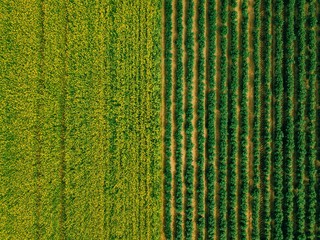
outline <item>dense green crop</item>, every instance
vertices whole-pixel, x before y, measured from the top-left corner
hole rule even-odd
[[[198,41],[199,45],[198,52],[198,74],[197,111],[197,130],[198,134],[197,137],[198,147],[197,166],[198,166],[196,179],[197,177],[197,200],[197,215],[196,219],[197,227],[197,239],[203,239],[204,235],[205,221],[205,208],[204,195],[205,191],[204,180],[205,154],[205,138],[204,134],[205,126],[205,107],[204,103],[205,99],[205,54],[204,50],[205,46],[205,0],[199,0],[198,7]]]
[[[230,45],[229,54],[230,62],[229,75],[230,73],[228,87],[229,97],[228,122],[228,141],[229,145],[228,154],[228,232],[230,239],[237,239],[238,232],[237,231],[237,216],[236,212],[237,204],[237,178],[238,174],[237,167],[238,145],[238,100],[238,90],[239,86],[238,81],[239,78],[238,73],[238,60],[239,56],[238,43],[238,24],[237,17],[238,19],[237,9],[238,5],[237,0],[231,0],[230,3],[231,8],[230,15]]]
[[[248,31],[248,23],[249,19],[248,10],[248,1],[244,0],[241,5],[242,14],[241,23],[241,37],[240,39],[241,49],[240,53],[242,61],[241,67],[240,88],[240,148],[239,146],[240,154],[240,170],[239,175],[241,180],[239,194],[239,204],[240,202],[239,211],[239,236],[242,240],[247,238],[248,219],[248,197],[249,189],[248,166],[249,162],[248,155],[248,139],[249,129],[248,106],[248,97],[249,69],[248,60],[249,56]]]
[[[261,230],[261,234],[262,238],[266,239],[270,239],[271,235],[270,233],[271,229],[270,202],[270,185],[271,163],[271,50],[272,46],[271,27],[271,0],[263,0],[263,17],[262,32],[263,46],[262,57],[263,61],[262,68],[263,66],[262,77],[262,87],[263,91],[262,100],[263,98],[262,106],[263,112],[262,110],[261,131],[262,143],[263,149],[261,161],[262,193],[262,202],[261,206],[263,222]]]
[[[316,131],[317,87],[317,31],[318,23],[315,15],[319,4],[312,0],[298,0],[216,1],[193,1],[176,2],[177,28],[171,33],[177,40],[175,44],[177,55],[173,64],[177,69],[175,98],[173,105],[175,109],[176,142],[175,173],[175,223],[173,229],[176,238],[201,239],[252,239],[312,239],[316,238],[316,197],[317,177],[316,173],[317,159],[316,149],[317,143]],[[180,177],[181,168],[186,176]],[[185,235],[180,233],[185,226]],[[180,218],[181,205],[184,210]]]
[[[261,189],[260,188],[261,184],[260,177],[260,159],[261,155],[260,151],[261,147],[260,138],[261,134],[260,133],[261,123],[260,125],[261,111],[260,107],[261,103],[261,74],[260,63],[261,65],[260,56],[261,49],[260,38],[260,29],[261,25],[260,12],[261,1],[257,0],[254,4],[254,19],[252,36],[253,38],[253,55],[254,73],[253,86],[254,90],[253,103],[253,141],[253,162],[252,166],[253,172],[252,200],[252,226],[256,226],[252,228],[252,239],[258,239],[260,235],[260,226],[259,215],[261,207],[260,200]]]
[[[283,212],[284,216],[283,223],[284,235],[286,239],[293,239],[293,224],[292,220],[293,216],[293,165],[294,143],[293,109],[294,84],[293,68],[294,60],[294,14],[294,6],[295,0],[289,0],[285,9],[285,22],[284,27],[285,31],[284,44],[284,48],[285,52],[284,57],[284,91],[285,95],[284,102],[284,120],[285,124],[284,129],[284,162],[283,166],[285,166],[284,171],[284,199]]]
[[[307,119],[306,146],[307,144],[306,163],[306,177],[308,178],[308,182],[306,185],[306,228],[306,235],[307,239],[315,239],[316,213],[316,171],[315,167],[316,151],[316,81],[317,76],[316,72],[317,58],[316,33],[315,29],[317,25],[316,10],[316,1],[310,1],[308,6],[307,23],[308,30],[307,33],[307,45],[308,47],[306,53],[309,57],[306,65],[306,71],[309,87],[307,94],[307,107],[306,111]]]
[[[227,38],[228,28],[227,24],[228,18],[228,1],[222,0],[220,3],[220,19],[221,25],[219,29],[220,39],[220,49],[221,53],[220,60],[220,84],[219,88],[220,90],[219,94],[220,98],[219,106],[220,114],[219,128],[220,134],[218,164],[219,174],[218,178],[219,190],[219,201],[218,205],[219,213],[218,217],[219,221],[218,225],[219,227],[219,237],[222,239],[226,239],[227,235],[227,167],[228,145],[228,93],[227,84],[228,76],[227,45],[228,47]]]
[[[283,32],[283,1],[279,1],[275,2],[274,12],[276,13],[274,18],[275,46],[274,69],[274,80],[273,84],[274,100],[274,134],[273,173],[274,204],[273,208],[274,228],[272,237],[276,239],[283,239],[282,225],[283,217],[282,205],[283,199],[283,186],[282,182],[283,172],[282,168],[283,160],[283,133],[282,129],[283,121],[282,115],[283,109],[283,72],[282,68],[283,56],[283,38],[282,40]]]
[[[171,188],[172,180],[171,165],[170,158],[172,154],[171,151],[171,137],[172,125],[171,108],[172,102],[171,98],[172,94],[172,55],[171,51],[172,47],[172,21],[171,17],[172,13],[172,5],[170,0],[164,2],[164,9],[166,17],[165,20],[165,47],[164,45],[165,53],[165,90],[165,118],[166,116],[165,127],[164,139],[165,149],[165,153],[164,177],[164,206],[165,204],[164,221],[165,225],[164,227],[165,235],[167,239],[171,239],[172,234],[171,229]]]
[[[184,129],[183,128],[183,79],[184,72],[183,67],[183,51],[182,47],[183,39],[183,25],[182,21],[183,13],[183,2],[180,0],[178,0],[176,6],[177,15],[176,18],[177,38],[175,46],[176,48],[176,61],[177,65],[175,78],[176,76],[176,97],[175,101],[176,105],[175,110],[175,121],[176,125],[175,138],[176,145],[175,156],[176,161],[175,172],[175,184],[176,188],[175,199],[176,203],[175,207],[176,211],[175,230],[175,239],[183,239],[182,213],[183,211],[183,189],[182,174],[183,160],[182,156],[183,136],[182,134]]]
[[[186,15],[186,56],[187,60],[186,65],[186,85],[187,89],[186,96],[186,123],[185,127],[186,135],[186,169],[185,173],[186,195],[186,200],[185,213],[186,217],[185,226],[185,238],[188,240],[192,239],[193,231],[193,226],[194,208],[193,204],[194,192],[194,177],[193,154],[193,149],[194,145],[192,140],[194,127],[192,121],[194,116],[193,99],[193,93],[194,85],[193,81],[194,73],[194,35],[192,29],[193,25],[194,7],[194,1],[190,0],[188,5]]]
[[[297,72],[296,79],[296,106],[297,104],[295,115],[296,115],[295,124],[295,149],[296,153],[295,170],[295,183],[296,189],[295,194],[296,194],[295,198],[296,202],[297,210],[295,214],[296,231],[294,235],[299,239],[305,239],[305,191],[304,187],[305,169],[306,146],[305,137],[306,137],[305,130],[305,103],[306,99],[305,80],[306,75],[305,68],[305,50],[306,42],[305,35],[306,37],[305,24],[305,0],[296,0],[296,7],[297,11],[296,20],[296,30],[297,54],[298,54],[296,66]]]
[[[216,85],[215,81],[216,65],[215,66],[216,58],[216,4],[215,0],[209,0],[208,3],[208,63],[207,85],[208,89],[207,96],[207,143],[206,145],[208,162],[206,170],[207,193],[206,202],[208,211],[207,216],[207,221],[206,225],[207,229],[207,236],[210,240],[214,238],[216,229],[215,225],[216,221],[215,216],[215,206],[216,208],[215,199],[215,181],[216,173],[215,175],[216,139],[215,135],[216,133],[215,127],[216,101],[216,94],[215,90]]]

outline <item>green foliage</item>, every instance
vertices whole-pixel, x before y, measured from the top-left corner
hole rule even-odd
[[[261,96],[260,92],[261,88],[261,83],[260,54],[261,50],[260,37],[260,30],[261,24],[260,13],[261,1],[257,0],[254,4],[254,10],[253,37],[253,52],[254,74],[254,94],[253,99],[254,103],[253,130],[253,176],[252,199],[252,226],[256,226],[252,230],[252,239],[258,239],[260,236],[260,224],[259,215],[261,207],[260,206],[260,196],[261,192],[260,188],[261,184],[260,179],[260,161],[261,155],[260,151],[261,147],[260,138],[261,134],[260,133],[261,123],[260,125],[261,111],[260,107],[261,105]]]
[[[192,239],[193,227],[193,208],[194,186],[194,178],[193,155],[193,146],[192,137],[194,128],[192,124],[193,114],[194,109],[193,108],[193,80],[194,74],[193,70],[194,64],[194,35],[192,29],[193,24],[194,8],[194,0],[190,0],[188,5],[186,15],[186,56],[187,60],[186,67],[186,81],[187,91],[186,95],[187,100],[186,107],[186,123],[185,127],[186,135],[186,169],[185,173],[186,195],[186,200],[185,213],[186,217],[185,228],[185,236],[186,240]]]
[[[204,150],[205,146],[205,138],[204,134],[205,120],[205,107],[204,103],[205,99],[205,54],[204,50],[205,46],[205,0],[200,0],[198,4],[198,34],[197,38],[199,45],[198,70],[198,74],[197,111],[198,118],[197,123],[197,133],[198,131],[197,139],[198,143],[197,145],[198,149],[197,164],[197,174],[196,178],[198,183],[196,187],[197,189],[196,197],[197,207],[196,205],[197,211],[196,221],[197,225],[197,239],[203,239],[204,235],[205,220],[204,195],[204,178],[205,154]]]
[[[222,0],[220,3],[220,19],[221,23],[220,30],[220,44],[221,48],[220,65],[220,84],[219,88],[220,100],[219,106],[220,114],[220,120],[219,127],[220,135],[218,163],[219,173],[218,179],[219,189],[219,204],[218,202],[219,213],[218,220],[219,236],[222,240],[227,238],[227,167],[228,145],[228,95],[227,82],[228,78],[227,43],[227,35],[228,29],[227,25],[228,17],[228,1]]]
[[[294,144],[294,135],[293,114],[294,104],[293,100],[294,94],[294,77],[293,73],[294,57],[294,40],[295,36],[294,29],[294,12],[295,0],[288,0],[286,3],[286,7],[284,13],[285,19],[284,30],[285,28],[284,45],[284,77],[284,91],[285,95],[284,102],[284,120],[285,124],[284,129],[284,162],[283,166],[285,166],[284,171],[284,184],[283,186],[284,192],[283,215],[284,213],[283,224],[283,234],[285,239],[293,239],[293,224],[292,220],[293,216],[293,166]]]
[[[273,163],[274,161],[273,170],[273,178],[274,200],[273,210],[274,226],[272,238],[282,240],[283,238],[282,226],[283,216],[282,206],[283,196],[283,188],[282,184],[283,172],[282,168],[283,160],[283,133],[282,129],[283,121],[282,117],[283,107],[283,73],[282,69],[283,55],[283,38],[282,40],[283,32],[283,1],[280,0],[274,3],[274,11],[275,15],[274,18],[275,46],[274,69],[274,81],[273,85],[274,99],[274,146]]]
[[[240,228],[239,231],[239,235],[240,239],[247,239],[248,217],[248,196],[249,190],[248,167],[249,162],[248,155],[248,138],[249,130],[248,107],[248,87],[249,79],[248,72],[249,68],[248,63],[249,52],[248,47],[248,23],[249,19],[248,12],[248,1],[244,0],[241,5],[242,14],[241,27],[241,36],[240,40],[241,50],[241,56],[242,60],[241,69],[240,102],[240,168],[240,177],[239,204],[239,224]]]
[[[206,144],[207,150],[208,163],[206,171],[207,193],[206,203],[208,211],[207,216],[207,234],[209,239],[213,239],[215,235],[215,225],[216,221],[215,216],[215,163],[216,140],[215,135],[216,134],[215,127],[215,112],[216,104],[215,83],[216,65],[215,67],[216,55],[215,51],[216,49],[216,15],[216,4],[215,0],[209,0],[208,3],[208,59],[208,71],[207,80],[208,84],[207,103],[207,146]]]
[[[205,54],[204,50],[205,46],[205,0],[199,0],[198,11],[198,34],[197,39],[199,44],[198,73],[198,77],[197,108],[197,143],[198,150],[197,163],[198,168],[196,177],[198,183],[196,187],[197,191],[196,197],[197,207],[197,214],[196,218],[197,230],[197,239],[204,239],[205,217],[205,212],[204,191],[205,193],[204,185],[204,181],[205,153],[204,149],[205,147],[205,138],[204,134],[205,122],[205,107],[204,103],[205,99]]]
[[[296,105],[297,105],[295,113],[295,148],[296,152],[295,169],[295,187],[296,185],[295,197],[297,209],[295,213],[295,217],[296,227],[294,235],[299,239],[305,239],[305,190],[304,183],[306,150],[305,133],[305,103],[306,99],[305,80],[306,75],[305,68],[305,48],[306,44],[305,17],[305,0],[296,0],[296,7],[297,11],[296,20],[296,32],[297,52],[298,56],[296,62],[297,75],[296,86]]]
[[[262,155],[261,161],[262,193],[262,206],[261,204],[263,222],[261,232],[261,237],[264,239],[270,239],[271,235],[270,197],[270,185],[271,163],[271,52],[272,46],[271,39],[272,41],[271,32],[271,0],[264,0],[263,3],[263,14],[262,35],[264,44],[263,48],[262,57],[263,61],[262,68],[263,66],[262,77],[263,101],[262,107],[263,109],[262,113],[261,132],[263,150]]]
[[[315,239],[316,213],[316,170],[315,166],[316,152],[316,98],[316,84],[317,72],[316,74],[317,58],[316,33],[315,29],[317,25],[316,10],[316,1],[309,1],[307,20],[308,21],[307,28],[307,46],[308,46],[306,54],[308,55],[308,60],[306,64],[307,74],[309,89],[307,95],[307,105],[306,114],[308,122],[306,128],[306,143],[307,147],[306,160],[306,176],[308,179],[306,186],[306,211],[305,215],[306,225],[306,235],[307,239]]]
[[[165,75],[165,90],[165,115],[166,119],[165,124],[165,138],[164,136],[165,151],[164,182],[164,193],[165,205],[164,220],[165,224],[164,229],[166,238],[170,240],[172,235],[171,226],[172,217],[171,214],[171,199],[172,179],[171,166],[170,159],[172,154],[171,151],[171,145],[172,119],[171,108],[172,102],[171,98],[172,94],[172,55],[171,51],[172,47],[172,18],[171,20],[172,12],[172,4],[170,0],[166,0],[164,4],[166,18],[165,19]]]
[[[238,35],[237,6],[237,0],[232,0],[230,1],[232,9],[230,11],[230,47],[229,51],[230,55],[230,65],[229,74],[230,72],[228,88],[229,94],[229,109],[228,126],[229,148],[228,155],[229,159],[228,164],[229,171],[228,172],[228,232],[230,239],[237,239],[238,232],[237,229],[237,215],[236,211],[237,207],[237,176],[238,178],[237,169],[238,141],[238,116],[237,112],[238,104],[238,90],[239,86],[238,81],[239,78],[238,73],[238,60],[239,56],[238,43]]]
[[[42,127],[39,126],[41,115],[37,109],[42,98],[39,91],[41,79],[40,70],[43,66],[39,52],[43,47],[40,43],[39,33],[41,32],[40,9],[40,1],[21,1],[0,1],[0,49],[0,138],[0,192],[0,239],[36,239],[40,232],[39,226],[48,215],[40,216],[40,206],[48,208],[47,203],[50,197],[46,198],[40,191],[40,186],[44,186],[48,189],[47,193],[51,195],[58,184],[48,184],[48,174],[44,178],[40,174],[41,169],[50,170],[50,164],[44,163],[40,165],[40,157],[48,158],[47,154],[40,155]],[[47,123],[45,127],[50,128],[53,123],[51,114],[45,118]],[[52,105],[57,103],[57,98],[53,96],[51,104],[46,107],[52,109]],[[56,223],[56,219],[60,217],[52,210],[52,221]],[[54,233],[55,227],[48,227],[47,232]],[[58,177],[56,172],[52,172],[52,179]],[[50,140],[50,136],[43,136],[46,140]],[[58,153],[52,148],[53,155]],[[41,204],[41,198],[46,202]]]
[[[176,17],[177,27],[177,40],[175,44],[177,56],[176,59],[176,85],[175,93],[176,97],[175,101],[176,105],[175,112],[175,121],[176,125],[175,138],[176,145],[175,154],[176,163],[175,168],[176,171],[175,176],[175,184],[176,188],[175,193],[175,207],[176,211],[175,230],[175,239],[183,239],[182,217],[183,205],[182,172],[182,156],[183,138],[182,131],[184,130],[183,123],[183,82],[184,78],[183,63],[183,51],[182,47],[183,39],[182,40],[183,34],[183,4],[182,0],[178,0],[176,6],[177,13]]]

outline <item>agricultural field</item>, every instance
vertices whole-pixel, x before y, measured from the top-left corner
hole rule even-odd
[[[164,105],[163,112],[164,170],[163,239],[320,239],[320,198],[319,123],[319,66],[320,3],[314,0],[240,0],[164,0],[163,9],[163,67]]]
[[[161,123],[160,115],[161,99],[161,25],[161,2],[153,0],[127,1],[97,0],[14,0],[2,0],[0,4],[0,177],[0,240],[15,239],[19,240],[36,239],[84,239],[88,240],[103,239],[158,239],[161,234]]]
[[[119,239],[136,240],[164,239],[168,240],[237,239],[320,240],[320,100],[319,94],[320,73],[320,1],[314,0],[84,0],[1,0],[0,5],[0,240],[56,239],[81,240]]]

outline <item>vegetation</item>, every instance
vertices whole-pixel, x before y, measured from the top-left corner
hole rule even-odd
[[[172,6],[171,1],[167,0],[164,4],[165,20],[165,47],[164,45],[165,53],[165,91],[165,115],[166,119],[165,121],[164,140],[165,150],[164,157],[165,161],[164,168],[164,203],[165,207],[164,220],[164,230],[166,239],[171,239],[172,234],[171,229],[171,194],[172,184],[171,161],[170,159],[172,154],[171,151],[171,146],[172,118],[171,113],[172,97],[172,55],[171,51],[172,47],[172,21],[171,17],[172,13]]]
[[[198,166],[197,173],[197,221],[197,239],[203,239],[204,235],[205,221],[205,210],[204,195],[205,189],[204,182],[205,146],[205,138],[204,134],[205,124],[205,107],[204,103],[205,99],[205,50],[204,52],[205,44],[205,0],[199,0],[198,11],[198,41],[199,45],[198,52],[199,50],[198,67],[198,91],[197,96],[198,100],[197,105],[197,118],[198,116],[197,125],[198,136],[197,134],[198,149],[197,166]]]
[[[218,217],[219,221],[218,225],[219,227],[219,237],[222,239],[226,239],[227,235],[227,176],[228,136],[228,95],[227,82],[228,78],[227,71],[228,73],[227,48],[227,38],[228,28],[227,24],[228,18],[228,1],[220,1],[220,22],[221,24],[219,32],[220,36],[220,49],[221,53],[220,60],[220,87],[219,85],[220,93],[219,91],[220,100],[219,105],[220,113],[219,132],[220,130],[219,153],[219,161],[218,165],[219,173],[218,179],[219,189],[219,201],[218,205],[219,213]]]
[[[215,188],[215,183],[216,173],[215,175],[216,139],[215,135],[216,133],[215,129],[216,99],[216,84],[215,80],[216,68],[215,64],[216,60],[216,15],[217,17],[216,8],[216,4],[215,0],[209,0],[208,3],[208,30],[207,28],[208,34],[208,59],[207,64],[208,62],[207,70],[208,68],[207,81],[207,120],[206,118],[207,126],[207,143],[206,141],[207,157],[206,179],[207,187],[207,193],[206,204],[208,209],[206,226],[207,228],[207,236],[209,239],[213,239],[215,235],[216,225],[215,212],[216,203],[215,205],[215,197],[216,193]]]
[[[293,166],[294,144],[294,125],[292,116],[293,116],[294,103],[293,99],[294,95],[294,77],[293,73],[294,55],[294,8],[295,0],[288,0],[287,5],[285,9],[285,15],[286,17],[284,26],[285,32],[285,37],[284,46],[285,52],[284,59],[284,76],[285,74],[284,83],[285,89],[284,110],[285,108],[284,117],[285,124],[284,137],[284,162],[283,166],[287,166],[284,169],[284,205],[283,210],[284,216],[283,223],[284,235],[286,239],[293,239],[293,223],[291,219],[293,218]]]
[[[240,91],[241,96],[240,101],[240,166],[240,181],[241,179],[239,194],[239,200],[240,204],[239,208],[239,237],[242,239],[247,239],[248,217],[248,199],[249,189],[248,166],[249,162],[248,155],[248,143],[249,127],[248,104],[248,97],[249,69],[248,60],[249,56],[248,31],[248,23],[249,19],[248,10],[248,1],[244,0],[241,5],[242,16],[241,21],[241,39],[240,37],[241,51],[240,53],[242,60],[241,68]]]
[[[294,235],[299,239],[305,239],[305,196],[304,181],[306,149],[305,134],[305,102],[306,98],[305,83],[306,74],[305,69],[305,49],[306,45],[305,42],[306,38],[305,25],[305,0],[296,0],[297,16],[296,15],[297,52],[298,56],[296,66],[297,71],[296,90],[296,106],[295,133],[295,147],[296,151],[295,174],[296,196],[296,202],[297,210],[295,218],[296,220],[296,232]]]
[[[282,115],[283,109],[283,72],[282,68],[283,58],[283,38],[282,40],[283,32],[283,1],[277,1],[275,4],[274,11],[276,14],[274,18],[275,46],[274,69],[274,81],[273,85],[274,97],[274,135],[273,174],[274,203],[273,209],[274,224],[273,238],[278,239],[283,239],[282,225],[283,217],[282,205],[283,199],[283,193],[282,178],[283,172],[282,168],[283,160],[283,133],[282,129],[283,123]]]
[[[176,205],[175,210],[176,224],[172,230],[177,232],[175,238],[202,239],[247,239],[313,239],[317,237],[316,220],[316,193],[317,139],[316,135],[317,85],[317,36],[318,20],[316,14],[318,3],[312,0],[297,0],[275,1],[267,0],[247,1],[190,1],[183,5],[177,0],[177,30],[171,34],[177,37],[177,58],[175,63],[179,74],[185,73],[186,88],[176,93],[176,123],[179,140],[186,136],[185,144],[177,143],[175,163],[177,168],[175,186],[178,190],[175,196]],[[186,168],[184,179],[179,176],[181,169],[181,154],[186,150]],[[181,87],[183,76],[176,74],[177,91]],[[185,217],[180,218],[181,201],[185,208]],[[181,235],[181,229],[185,226],[185,235]],[[185,15],[179,10],[186,6]],[[186,117],[184,130],[184,122],[183,113]],[[180,102],[186,100],[186,106]]]
[[[307,107],[306,111],[307,119],[306,146],[307,146],[306,161],[306,177],[308,178],[308,182],[306,186],[306,229],[306,239],[315,239],[316,211],[316,171],[315,167],[316,151],[316,127],[315,123],[316,119],[316,79],[317,75],[316,73],[317,57],[316,34],[315,30],[317,25],[316,10],[316,5],[315,1],[310,1],[308,6],[307,23],[308,30],[306,40],[308,46],[306,54],[309,56],[308,60],[306,64],[307,67],[306,70],[309,88],[307,94]]]
[[[263,98],[262,107],[262,118],[261,123],[262,131],[261,135],[262,139],[262,144],[263,148],[261,166],[262,188],[262,202],[261,206],[263,222],[262,228],[261,235],[263,239],[270,239],[271,222],[270,211],[270,185],[271,163],[271,50],[272,46],[271,27],[271,0],[263,0],[263,7],[264,11],[263,16],[262,32],[263,46],[262,57],[263,61],[262,68],[263,66],[262,77],[262,87],[263,91],[262,100]]]
[[[175,118],[176,128],[175,137],[176,147],[175,154],[176,164],[175,169],[176,173],[175,178],[176,193],[175,198],[176,204],[175,208],[176,210],[175,233],[175,239],[183,239],[182,213],[183,211],[183,188],[182,169],[183,165],[182,160],[183,132],[183,79],[184,72],[183,67],[183,51],[182,47],[183,39],[183,2],[179,0],[176,6],[177,14],[176,18],[177,30],[176,52],[177,57],[176,64],[177,62],[176,75],[176,97],[175,104],[176,102],[175,114]]]
[[[185,178],[186,192],[185,213],[186,217],[185,228],[185,236],[186,240],[192,239],[193,231],[193,226],[194,208],[193,204],[194,192],[194,177],[193,154],[193,149],[194,145],[192,140],[194,128],[192,121],[194,116],[193,101],[193,92],[194,86],[193,82],[194,74],[194,34],[192,30],[193,26],[194,8],[194,1],[190,0],[186,12],[186,41],[185,45],[186,49],[186,88],[187,86],[186,95],[186,123],[185,127],[186,137],[186,163]]]
[[[279,240],[308,239],[319,239],[319,129],[319,46],[319,0],[241,0],[176,0],[102,1],[5,0],[0,3],[0,239],[147,239],[187,239],[275,239]]]
[[[252,167],[253,175],[252,198],[252,226],[257,226],[252,229],[252,239],[258,239],[260,235],[260,226],[259,215],[261,207],[260,200],[261,189],[260,188],[261,184],[260,177],[260,159],[261,155],[260,151],[261,147],[260,138],[261,134],[260,133],[261,123],[260,125],[261,111],[260,107],[261,103],[261,71],[260,67],[261,63],[260,59],[261,53],[260,34],[261,30],[260,29],[261,25],[260,12],[261,0],[256,0],[254,6],[254,19],[252,36],[253,40],[253,60],[254,68],[253,91],[254,89],[253,104],[253,141],[253,162]]]
[[[19,0],[15,1],[1,1],[0,6],[0,31],[2,35],[0,42],[0,86],[1,155],[0,168],[1,208],[0,239],[160,239],[161,230],[161,172],[160,81],[161,7],[157,1],[146,1],[117,3],[113,1],[89,1]]]
[[[237,0],[231,0],[230,5],[232,9],[230,12],[230,51],[229,49],[230,57],[230,65],[229,72],[230,74],[228,87],[229,95],[229,110],[228,124],[229,140],[228,138],[229,145],[229,149],[228,153],[229,159],[228,166],[229,170],[228,179],[229,180],[228,187],[228,233],[231,239],[237,239],[238,232],[237,231],[237,216],[236,212],[237,206],[237,167],[238,145],[238,115],[237,111],[238,103],[238,90],[239,86],[238,81],[238,60],[239,56],[238,43],[238,35],[237,6]]]

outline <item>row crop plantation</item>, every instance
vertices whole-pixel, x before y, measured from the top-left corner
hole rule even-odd
[[[163,0],[163,7],[163,105],[163,139],[164,143],[163,160],[163,239],[278,239],[320,239],[320,151],[320,113],[319,95],[320,69],[320,4],[317,0]]]
[[[156,0],[130,0],[124,1],[104,0],[0,0],[0,236],[0,240],[54,239],[87,240],[110,239],[159,239],[161,235],[161,120],[160,116],[161,98],[161,2]]]

